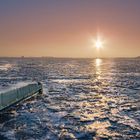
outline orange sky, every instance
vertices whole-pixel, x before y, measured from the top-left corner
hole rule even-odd
[[[66,57],[134,57],[140,55],[140,12],[140,0],[129,0],[125,1],[119,0],[80,0],[74,1],[76,0],[46,0],[48,1],[40,0],[41,1],[33,0],[28,1],[26,0],[22,1],[15,0],[13,3],[9,0],[4,1],[0,1],[0,56],[43,56]],[[91,40],[94,40],[99,33],[105,42],[103,49],[97,50]]]

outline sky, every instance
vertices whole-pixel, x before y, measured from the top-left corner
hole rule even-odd
[[[0,0],[0,57],[6,56],[13,57],[18,56],[37,57],[47,56],[56,57],[98,57],[133,57],[140,56],[140,0]],[[98,49],[95,46],[95,41],[98,36],[103,43],[102,48]]]

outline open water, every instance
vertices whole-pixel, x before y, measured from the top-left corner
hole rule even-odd
[[[0,58],[0,87],[1,91],[12,87],[21,82],[40,81],[43,83],[44,91],[43,95],[35,97],[29,100],[23,102],[18,105],[13,107],[9,110],[4,111],[0,115],[0,140],[72,140],[104,140],[108,139],[121,140],[125,139],[140,140],[140,59],[83,59],[37,58]]]

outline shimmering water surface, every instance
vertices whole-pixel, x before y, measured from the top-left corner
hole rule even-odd
[[[0,140],[35,140],[33,139],[42,140],[60,140],[58,139],[91,140],[114,139],[114,140],[129,139],[136,140],[140,139],[140,60],[136,59],[66,59],[44,58],[20,58],[16,59],[0,58],[0,89],[10,88],[14,84],[21,82],[28,82],[34,80],[42,82],[44,87],[44,94],[23,102],[18,105],[13,107],[9,110],[2,112],[0,118]]]

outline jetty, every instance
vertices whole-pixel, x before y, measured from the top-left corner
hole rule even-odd
[[[37,83],[31,83],[22,87],[17,88],[4,92],[0,93],[0,111],[1,111],[21,101],[34,95],[38,93],[41,94],[43,91],[42,84],[39,82],[35,82]]]

